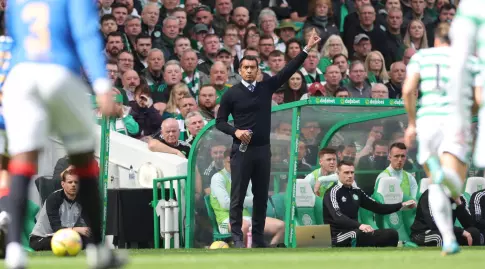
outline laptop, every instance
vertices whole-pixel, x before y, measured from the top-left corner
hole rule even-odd
[[[330,229],[330,225],[310,225],[306,226],[296,226],[295,228],[297,247],[300,248],[327,248],[332,246],[331,236]]]

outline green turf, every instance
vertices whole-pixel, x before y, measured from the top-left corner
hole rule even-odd
[[[298,269],[330,268],[343,269],[383,268],[390,269],[431,269],[482,268],[485,261],[485,248],[465,248],[460,254],[441,258],[438,248],[427,248],[409,249],[395,248],[393,249],[248,249],[238,250],[234,249],[220,250],[138,250],[130,251],[130,264],[125,268],[150,269],[161,268],[234,269],[281,269],[285,268]],[[32,253],[29,262],[30,268],[49,269],[61,268],[70,269],[86,268],[84,255],[62,258],[56,257],[49,253]]]

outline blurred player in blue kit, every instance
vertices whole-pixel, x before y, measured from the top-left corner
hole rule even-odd
[[[5,264],[7,269],[22,269],[27,267],[27,257],[20,242],[27,202],[28,188],[31,177],[37,173],[37,163],[38,153],[47,142],[48,135],[52,132],[62,140],[80,179],[80,187],[79,200],[85,213],[94,244],[87,247],[86,252],[89,267],[98,269],[122,267],[126,262],[126,258],[116,254],[102,244],[101,225],[101,216],[102,208],[98,188],[98,165],[94,158],[95,137],[89,90],[81,78],[81,69],[85,70],[96,94],[100,110],[106,116],[114,115],[114,97],[111,90],[112,86],[105,70],[102,39],[99,31],[98,18],[95,0],[7,0],[6,23],[7,31],[14,40],[11,51],[10,71],[3,88],[3,111],[7,128],[8,150],[11,156],[8,169],[11,179],[8,212],[10,219],[7,241]]]

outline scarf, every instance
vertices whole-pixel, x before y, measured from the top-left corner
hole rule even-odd
[[[192,78],[192,79],[185,74],[187,73],[183,72],[183,80],[188,87],[192,94],[192,95],[197,96],[198,96],[198,92],[200,88],[200,75],[197,69],[196,69]]]
[[[304,77],[304,79],[307,85],[307,87],[310,87],[312,83],[317,82],[324,82],[325,80],[323,74],[319,68],[316,69],[316,79],[315,79],[310,75],[308,73],[304,67],[303,66],[300,70]]]
[[[326,27],[328,23],[328,17],[326,16],[312,16],[313,24],[322,28],[326,28]]]
[[[152,86],[156,86],[155,84],[153,85],[150,87],[152,93],[153,92],[160,92],[160,93],[165,91],[167,89],[168,85],[165,83],[160,84],[157,88],[153,87]]]

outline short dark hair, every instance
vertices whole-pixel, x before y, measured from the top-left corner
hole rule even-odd
[[[440,8],[439,13],[440,13],[445,10],[450,10],[455,9],[456,11],[456,6],[452,4],[447,3],[445,4]]]
[[[337,167],[339,170],[340,168],[340,167],[344,165],[349,166],[354,166],[354,163],[350,161],[346,160],[342,160],[338,162]]]
[[[258,52],[258,56],[259,54],[259,52],[257,48],[251,47],[247,47],[245,50],[244,54],[248,51],[254,51]]]
[[[274,47],[274,40],[272,36],[264,34],[264,35],[261,36],[259,40],[259,42],[258,44],[263,40],[269,39],[267,40],[272,40],[273,43],[272,43]]]
[[[318,156],[320,157],[326,154],[335,154],[336,156],[336,150],[332,148],[323,148],[318,152]]]
[[[151,41],[151,37],[148,35],[144,33],[141,33],[137,35],[135,39],[135,45],[136,45],[139,39],[150,39]]]
[[[268,58],[273,57],[278,57],[282,56],[283,57],[285,56],[284,53],[279,50],[273,50],[268,56]]]
[[[389,151],[390,151],[394,148],[397,148],[403,150],[407,150],[407,148],[405,144],[401,142],[396,142],[390,145],[392,146],[389,147]]]
[[[111,20],[116,22],[116,18],[111,14],[106,14],[102,16],[100,22],[102,24],[106,21],[107,21]]]
[[[387,147],[389,144],[389,142],[385,140],[381,139],[376,141],[373,143],[373,148],[374,150],[376,146],[383,146]]]
[[[243,62],[243,61],[247,60],[245,61],[254,61],[256,63],[256,67],[259,68],[258,63],[258,61],[256,57],[250,55],[246,55],[245,57],[244,55],[240,61],[240,66],[242,66]]]
[[[211,84],[202,84],[204,85],[200,86],[198,94],[200,95],[200,93],[203,88],[206,88],[210,87],[215,89],[213,85]]]
[[[170,14],[171,15],[175,12],[182,12],[182,11],[186,13],[187,13],[184,8],[180,7],[177,7],[173,9]]]
[[[128,12],[128,6],[124,4],[117,2],[116,2],[112,4],[111,7],[112,10],[116,8],[123,8],[127,9]]]
[[[174,41],[174,44],[178,42],[176,41],[182,40],[180,39],[185,39],[189,41],[190,43],[190,39],[186,36],[185,36],[180,35],[176,37]]]
[[[435,32],[435,38],[436,38],[442,42],[449,44],[451,43],[449,35],[450,25],[450,24],[446,22],[442,22],[436,27]]]
[[[108,34],[106,40],[109,40],[110,37],[121,37],[119,38],[123,39],[123,36],[121,32],[115,31],[117,32],[112,32]]]

